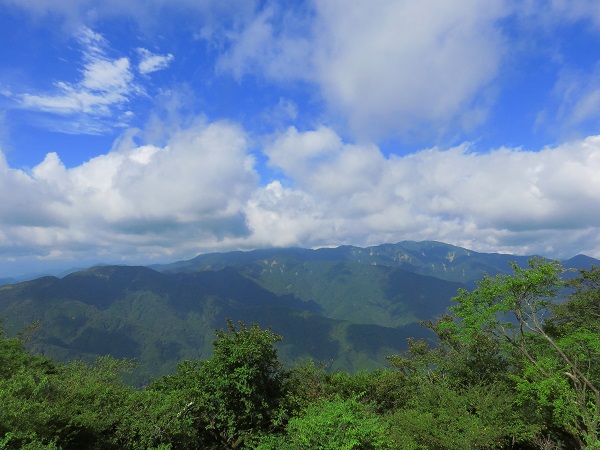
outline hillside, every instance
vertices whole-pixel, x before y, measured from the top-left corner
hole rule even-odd
[[[0,287],[0,314],[15,331],[37,321],[41,327],[29,340],[30,348],[61,360],[80,359],[91,360],[105,354],[138,360],[139,367],[130,380],[140,385],[152,377],[172,372],[176,363],[184,359],[206,358],[210,355],[214,328],[222,328],[226,317],[268,327],[285,338],[279,348],[282,359],[290,363],[308,357],[323,362],[333,369],[353,371],[385,366],[385,356],[403,351],[408,337],[431,336],[418,322],[437,317],[444,312],[459,288],[467,286],[486,272],[492,274],[509,271],[508,260],[524,264],[528,258],[508,255],[482,254],[436,242],[405,242],[368,248],[348,247],[315,250],[299,249],[276,249],[210,254],[169,265],[148,267],[100,266],[73,273],[62,278],[48,277]],[[564,266],[597,264],[592,258],[578,256]]]
[[[343,246],[335,248],[323,248],[314,250],[297,248],[281,249],[263,249],[245,252],[210,253],[202,255],[187,261],[181,261],[170,264],[152,266],[157,270],[163,272],[187,272],[207,270],[216,270],[226,267],[246,267],[263,263],[270,265],[283,265],[290,263],[347,262],[353,262],[362,265],[374,265],[400,268],[418,274],[432,276],[445,280],[466,283],[471,283],[481,278],[483,273],[493,274],[510,272],[509,262],[515,262],[523,267],[532,256],[521,256],[493,253],[479,253],[459,247],[435,241],[426,241],[420,242],[404,241],[396,244],[385,244],[364,248],[349,246]]]
[[[332,368],[352,370],[382,366],[385,355],[403,350],[407,337],[423,333],[417,322],[443,310],[447,294],[456,291],[457,284],[442,282],[445,288],[436,293],[426,289],[420,295],[422,300],[411,307],[402,288],[403,282],[419,285],[440,284],[439,280],[397,271],[367,269],[368,277],[357,281],[356,285],[372,281],[386,298],[382,300],[356,294],[350,300],[365,312],[365,321],[343,302],[336,307],[334,302],[322,305],[313,300],[300,298],[291,293],[274,293],[230,268],[192,273],[163,274],[145,267],[104,266],[74,273],[62,278],[51,277],[0,287],[0,310],[15,330],[38,320],[42,328],[29,341],[30,349],[64,360],[83,358],[89,360],[107,353],[117,357],[135,358],[141,365],[134,378],[141,380],[171,371],[179,360],[209,357],[214,328],[222,327],[226,317],[273,327],[274,331],[285,336],[280,351],[283,359],[291,362],[308,356],[330,364]],[[377,316],[384,322],[395,326],[376,325]],[[364,303],[363,307],[358,304],[360,298]],[[338,280],[337,286],[345,285]]]

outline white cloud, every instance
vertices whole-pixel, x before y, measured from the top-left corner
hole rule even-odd
[[[278,137],[272,145],[264,151],[269,157],[271,164],[282,169],[293,179],[298,183],[311,185],[310,176],[315,167],[320,167],[318,163],[326,161],[330,156],[338,153],[342,148],[342,142],[339,136],[329,128],[321,126],[317,130],[301,133],[291,126],[287,131]]]
[[[575,130],[585,130],[587,126],[595,131],[600,114],[600,61],[595,64],[593,71],[587,72],[564,69],[560,73],[553,89],[554,104],[539,113],[537,122],[538,126],[550,127],[555,131],[567,136]]]
[[[54,84],[55,92],[39,94],[25,93],[18,96],[23,108],[66,116],[71,116],[76,118],[71,125],[65,124],[53,127],[60,131],[75,133],[87,133],[94,134],[103,131],[107,125],[101,126],[93,121],[86,126],[89,120],[85,117],[108,120],[112,126],[122,126],[121,120],[128,117],[117,113],[129,102],[131,97],[142,92],[142,88],[135,82],[129,59],[125,57],[115,58],[109,58],[106,54],[107,42],[102,36],[87,28],[83,28],[78,32],[77,39],[83,49],[83,67],[81,71],[81,79],[75,83],[60,81]]]
[[[564,257],[583,252],[600,258],[600,135],[535,152],[506,148],[479,154],[467,144],[445,150],[437,148],[425,149],[410,155],[385,157],[375,145],[348,144],[327,126],[304,132],[291,128],[274,139],[265,151],[272,165],[283,174],[266,185],[261,185],[244,131],[232,123],[197,123],[171,133],[166,146],[136,145],[129,135],[124,137],[112,152],[96,157],[78,167],[66,168],[57,154],[51,153],[29,173],[9,167],[4,159],[0,160],[0,253],[77,260],[140,262],[185,258],[203,251],[271,246],[367,245],[405,240],[435,239],[482,251],[502,251]]]
[[[367,1],[361,0],[345,3],[329,0],[314,1],[314,12],[301,10],[295,14],[299,24],[290,27],[289,12],[270,9],[263,11],[238,34],[233,34],[232,47],[223,56],[218,66],[221,70],[228,70],[239,80],[246,74],[259,74],[278,81],[297,80],[309,81],[317,85],[333,113],[346,118],[356,135],[369,138],[392,135],[415,136],[444,134],[451,125],[468,129],[484,121],[487,97],[485,90],[494,80],[506,49],[498,22],[510,12],[501,1],[482,2],[475,0],[421,2],[387,0]]]
[[[138,52],[142,60],[138,64],[138,70],[143,74],[148,74],[157,71],[165,69],[170,65],[174,58],[173,54],[160,55],[151,53],[149,50],[142,48],[137,48]]]
[[[439,239],[480,250],[549,253],[569,257],[578,247],[600,257],[600,196],[600,136],[536,152],[502,148],[486,153],[475,153],[467,144],[447,150],[433,148],[402,157],[385,158],[376,147],[343,144],[329,128],[320,129],[302,134],[291,128],[267,149],[271,162],[287,174],[294,185],[285,188],[278,181],[258,191],[249,206],[249,222],[258,237],[276,236],[288,245],[314,245],[352,243],[371,244],[409,239]]]
[[[199,243],[220,241],[228,236],[244,236],[249,233],[242,208],[258,182],[243,131],[234,125],[220,122],[210,124],[198,123],[174,133],[165,147],[145,146],[133,148],[122,146],[118,150],[92,159],[81,166],[67,169],[55,153],[51,153],[28,174],[20,170],[9,169],[3,159],[0,169],[0,230],[12,245],[29,249],[40,256],[56,250],[64,257],[87,257],[105,254],[133,259],[159,254],[164,258],[173,252],[185,253],[198,248]]]
[[[130,71],[130,61],[126,58],[121,58],[114,60],[95,60],[86,65],[83,72],[84,78],[82,82],[82,86],[93,91],[109,92],[114,91],[119,92],[126,91],[133,78]]]
[[[306,19],[282,8],[278,9],[272,6],[256,14],[240,31],[228,33],[228,39],[234,43],[221,57],[217,64],[217,70],[221,72],[229,72],[240,81],[247,74],[259,74],[278,81],[313,79],[312,57],[313,46],[317,44],[306,35],[308,23]],[[275,25],[274,20],[285,23],[285,28]]]
[[[504,50],[502,37],[496,22],[506,14],[500,1],[481,2],[476,0],[422,2],[381,0],[375,1],[354,1],[351,8],[331,0],[317,1],[318,15],[315,47],[316,77],[327,100],[336,112],[347,115],[352,126],[359,135],[368,136],[395,133],[406,135],[423,133],[436,134],[450,125],[469,126],[473,125],[465,114],[473,108],[484,106],[480,102],[481,91],[494,79]]]
[[[23,171],[11,169],[8,165],[4,155],[0,152],[0,230],[6,230],[16,227],[30,228],[40,226],[57,226],[65,223],[54,208],[61,200],[60,196],[55,195],[54,189],[44,185],[37,184]],[[8,232],[1,233],[7,238]]]

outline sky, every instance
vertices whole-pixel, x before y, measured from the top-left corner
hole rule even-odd
[[[0,0],[0,277],[105,263],[146,264],[193,258],[200,253],[281,246],[319,247],[345,245],[367,246],[411,240],[436,240],[479,251],[567,258],[583,253],[600,259],[600,3],[596,0],[279,0]]]

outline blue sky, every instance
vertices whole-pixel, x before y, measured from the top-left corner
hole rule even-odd
[[[205,252],[276,246],[372,245],[405,240],[438,240],[484,252],[508,252],[566,258],[582,252],[600,259],[600,6],[596,0],[499,1],[489,0],[250,1],[176,0],[0,0],[0,277],[103,262],[130,264],[174,261]]]

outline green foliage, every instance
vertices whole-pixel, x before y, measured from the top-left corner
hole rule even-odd
[[[523,442],[533,437],[540,428],[534,424],[529,423],[523,412],[514,407],[514,394],[503,384],[477,385],[461,388],[453,386],[452,380],[432,377],[428,379],[422,379],[413,392],[413,396],[407,404],[391,414],[391,421],[394,425],[392,433],[397,441],[407,443],[401,448],[436,449],[476,449],[505,448],[516,442]]]
[[[336,398],[331,400],[325,399],[312,403],[298,416],[290,419],[284,436],[265,438],[254,447],[261,450],[274,449],[287,449],[354,450],[362,449],[368,450],[397,448],[390,440],[386,422],[377,417],[365,404],[356,399],[346,399]]]
[[[285,394],[285,383],[287,375],[277,358],[277,351],[273,345],[282,338],[268,330],[261,330],[255,323],[248,328],[240,321],[238,330],[231,320],[227,320],[227,330],[216,330],[217,338],[214,342],[214,352],[209,360],[196,363],[186,362],[179,365],[176,374],[165,377],[154,384],[150,389],[168,393],[181,392],[189,402],[187,406],[196,426],[207,442],[220,448],[234,449],[240,447],[252,435],[270,431],[279,425],[284,412],[280,407]]]
[[[39,365],[39,358],[32,357],[9,376],[0,379],[0,404],[4,405],[0,410],[0,448],[10,449],[27,448],[49,448],[76,449],[81,448],[98,449],[113,448],[108,433],[119,423],[124,412],[123,402],[132,388],[125,387],[118,379],[118,374],[124,367],[124,363],[105,357],[93,365],[76,362],[65,366],[52,364],[46,361]]]
[[[448,327],[460,328],[461,339],[466,342],[480,331],[495,337],[504,339],[518,348],[526,338],[525,332],[539,329],[551,303],[559,290],[564,284],[561,279],[562,270],[558,262],[539,259],[532,259],[528,268],[522,269],[513,263],[513,276],[498,275],[494,277],[485,276],[477,285],[477,289],[471,292],[460,290],[458,296],[452,299],[457,303],[451,309],[460,320],[460,324],[452,322],[447,323]]]
[[[508,358],[503,353],[497,341],[482,333],[474,333],[468,341],[462,341],[453,331],[446,328],[447,323],[452,317],[445,315],[435,323],[430,323],[426,325],[437,333],[439,340],[436,347],[432,347],[428,342],[422,339],[418,340],[409,339],[409,349],[402,355],[393,355],[388,358],[390,365],[402,371],[406,375],[407,379],[426,378],[434,375],[449,380],[458,388],[479,385],[491,384],[495,382],[505,382],[512,371]]]
[[[174,390],[170,392],[164,392],[152,390],[146,390],[141,392],[136,392],[128,397],[123,407],[127,414],[123,416],[120,422],[115,429],[113,441],[123,448],[135,450],[156,449],[194,449],[206,443],[202,435],[196,427],[191,413],[193,404],[183,390]]]
[[[504,345],[504,353],[515,369],[511,374],[521,401],[536,404],[539,412],[546,417],[546,426],[550,429],[566,430],[579,447],[600,448],[598,432],[600,413],[600,387],[597,368],[600,361],[600,342],[598,322],[593,316],[598,304],[598,270],[582,271],[582,277],[569,283],[577,288],[565,304],[558,301],[559,292],[565,285],[561,278],[562,269],[557,262],[533,259],[528,268],[522,269],[513,264],[514,275],[510,276],[484,277],[473,292],[461,291],[454,300],[458,303],[452,308],[458,320],[446,321],[441,329],[456,336],[464,342],[471,342],[482,333]],[[546,322],[552,311],[556,316]]]
[[[540,429],[529,409],[519,404],[510,379],[511,370],[507,360],[501,353],[497,342],[480,333],[467,341],[462,341],[452,328],[446,327],[452,317],[444,316],[436,323],[428,323],[429,327],[436,331],[440,340],[437,347],[432,347],[423,340],[411,340],[409,350],[403,355],[394,355],[389,358],[390,364],[404,375],[404,390],[406,401],[389,411],[396,439],[405,443],[403,448],[429,449],[502,448],[510,444],[530,440]]]
[[[406,402],[409,395],[410,386],[405,375],[399,371],[390,369],[369,371],[363,371],[353,374],[341,371],[337,372],[328,372],[323,364],[317,365],[311,360],[295,365],[290,373],[289,390],[287,396],[288,410],[295,411],[303,409],[315,402],[323,400],[332,400],[336,398],[351,399],[360,398],[361,402],[368,404],[378,413],[382,413],[395,409]]]
[[[277,351],[273,345],[282,338],[268,330],[262,330],[256,325],[247,328],[242,322],[238,331],[232,322],[228,321],[227,330],[218,331],[213,356],[199,368],[204,382],[202,386],[205,394],[204,403],[205,408],[204,417],[207,428],[215,432],[223,444],[235,449],[247,434],[261,430],[267,431],[276,425],[279,414],[278,407],[284,393],[285,372],[277,359]]]
[[[566,284],[561,280],[561,267],[552,261],[532,260],[528,268],[513,267],[513,276],[485,277],[472,292],[460,291],[453,312],[425,325],[439,337],[435,345],[423,339],[410,339],[407,352],[389,357],[390,369],[351,373],[333,372],[310,360],[287,370],[280,363],[276,346],[282,337],[268,329],[228,321],[225,329],[217,330],[210,359],[181,362],[173,374],[161,377],[144,390],[128,387],[122,379],[133,366],[129,361],[104,356],[92,364],[80,361],[63,364],[27,352],[22,337],[8,338],[0,331],[0,449],[64,450],[69,449],[255,449],[416,449],[600,448],[598,437],[600,395],[600,269],[585,270]]]

